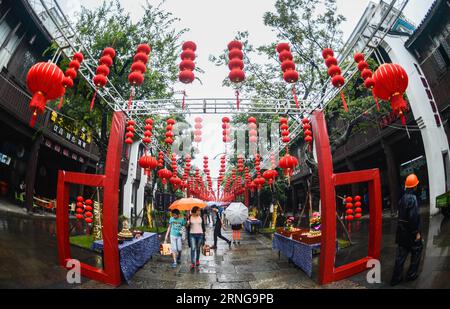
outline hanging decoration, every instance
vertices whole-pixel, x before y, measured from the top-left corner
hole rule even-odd
[[[244,170],[244,161],[242,155],[238,155],[237,163],[238,171],[238,172],[242,173]]]
[[[263,174],[263,176],[268,182],[270,189],[272,189],[272,185],[275,181],[276,177],[278,176],[278,172],[276,170],[275,156],[272,152],[270,156],[271,165],[271,169],[266,170]]]
[[[145,152],[147,152],[148,146],[150,144],[152,135],[153,124],[153,120],[150,118],[149,118],[145,120],[144,134],[144,138],[142,140],[145,146]]]
[[[151,51],[151,47],[147,44],[143,43],[138,45],[136,53],[133,59],[133,63],[131,66],[131,71],[128,76],[128,79],[131,86],[131,90],[129,99],[128,104],[128,110],[129,112],[132,102],[133,96],[135,95],[136,87],[142,85],[147,67],[146,66],[148,61],[148,57]]]
[[[77,73],[84,58],[82,52],[78,52],[73,55],[72,59],[69,64],[68,68],[65,72],[65,76],[63,77],[62,84],[64,88],[63,94],[58,105],[58,111],[62,106],[65,94],[67,88],[72,88],[74,84],[73,80],[77,77]]]
[[[135,125],[135,121],[130,119],[130,120],[127,121],[127,127],[126,129],[127,131],[125,135],[126,139],[125,138],[125,143],[128,145],[127,150],[126,156],[128,160],[128,158],[129,150],[132,143],[133,143],[133,139],[135,130],[134,125]]]
[[[84,199],[82,196],[78,196],[76,199],[76,218],[77,220],[81,220],[85,217],[83,215],[85,206],[84,203]]]
[[[230,130],[230,119],[227,117],[223,117],[222,120],[223,137],[223,141],[225,144],[227,143],[231,141]],[[225,149],[226,149],[226,145],[225,145]]]
[[[158,165],[158,161],[155,158],[148,154],[144,154],[139,160],[138,162],[140,167],[144,169],[144,173],[148,176],[148,180],[151,176],[151,170],[152,170],[156,169]]]
[[[350,196],[349,196],[345,198],[346,212],[345,211],[346,215],[345,218],[347,221],[351,221],[354,219],[353,212],[353,198]]]
[[[380,110],[378,100],[375,95],[373,91],[373,86],[374,88],[375,83],[372,77],[372,72],[369,68],[368,64],[365,60],[364,55],[361,53],[356,53],[354,56],[354,60],[357,64],[357,67],[361,74],[362,79],[364,80],[364,84],[367,89],[371,90],[374,100],[376,104],[377,110]]]
[[[260,190],[265,183],[265,178],[263,177],[261,177],[260,166],[260,156],[261,155],[257,154],[255,156],[255,164],[256,178],[253,180],[256,185],[258,190]]]
[[[167,127],[166,125],[166,130],[165,137],[166,135],[165,142],[167,144],[169,148],[170,146],[174,141],[173,138],[174,138],[173,127],[175,123],[175,120],[171,118],[170,118],[166,120]]]
[[[302,126],[304,135],[304,139],[308,146],[309,151],[313,150],[312,149],[312,142],[313,140],[310,122],[310,120],[306,117],[302,119]]]
[[[354,197],[355,204],[354,202],[355,210],[355,214],[354,218],[357,219],[361,219],[362,215],[361,200],[361,196],[358,195]]]
[[[337,60],[334,56],[334,54],[333,50],[329,48],[325,48],[322,52],[322,55],[325,60],[325,63],[328,69],[327,74],[332,78],[331,81],[333,86],[337,88],[338,88],[342,87],[345,83],[345,79],[344,78],[341,74],[341,70],[339,66],[338,65]],[[345,96],[343,91],[341,91],[341,98],[343,105],[345,111],[348,112],[347,102],[346,104]]]
[[[158,168],[162,168],[164,165],[164,153],[163,151],[159,151],[158,156]]]
[[[247,121],[248,121],[249,139],[249,151],[253,150],[254,151],[253,155],[255,156],[256,159],[257,149],[257,144],[258,138],[257,125],[256,123],[257,121],[255,117],[249,117]]]
[[[290,184],[290,179],[296,166],[298,165],[298,160],[293,156],[288,153],[282,157],[279,162],[279,164],[278,166],[283,169],[284,169],[284,173],[288,180],[289,186]]]
[[[276,46],[276,50],[278,53],[279,59],[281,63],[281,68],[283,72],[283,78],[285,82],[293,84],[292,88],[292,92],[295,104],[297,109],[300,109],[300,104],[299,104],[296,92],[295,85],[299,78],[299,74],[296,70],[295,64],[293,60],[293,56],[291,52],[290,47],[288,43],[280,43]]]
[[[33,95],[31,100],[29,106],[33,113],[29,123],[29,127],[34,127],[37,119],[37,114],[43,114],[45,111],[47,101],[56,99],[62,95],[64,91],[64,88],[62,83],[64,74],[58,66],[50,62],[39,62],[31,67],[27,74],[27,84],[28,88]]]
[[[169,181],[170,181],[171,184],[174,191],[176,191],[180,188],[182,181],[178,176],[177,173],[177,169],[176,154],[172,153],[171,164],[172,172],[172,176]]]
[[[189,174],[191,167],[191,159],[190,155],[186,155],[185,159],[185,163],[184,172],[182,179],[182,187],[183,189],[187,189],[188,187],[188,182]]]
[[[280,125],[282,141],[285,145],[286,149],[286,153],[288,153],[288,145],[290,141],[290,137],[289,136],[290,132],[289,130],[288,119],[283,117],[281,117],[280,120]]]
[[[406,125],[406,119],[404,113],[407,108],[407,104],[403,97],[403,95],[407,88],[408,84],[408,76],[405,70],[399,64],[389,63],[384,63],[373,73],[373,79],[375,83],[373,90],[375,96],[383,100],[390,101],[392,110],[393,110],[395,115],[400,117],[401,121],[404,126]]]
[[[172,177],[172,172],[169,170],[165,168],[158,170],[157,175],[161,180],[161,181],[163,185],[165,190],[167,188],[167,184],[168,180]]]
[[[191,41],[185,41],[182,46],[182,52],[180,56],[181,60],[182,60],[179,66],[180,71],[178,77],[179,77],[179,81],[185,84],[193,83],[195,76],[193,72],[195,68],[195,64],[194,61],[196,57],[195,53],[196,49],[196,44]],[[185,108],[185,102],[186,92],[184,89],[183,93],[182,106],[182,110],[186,109]]]
[[[201,117],[197,117],[195,118],[195,122],[194,129],[195,127],[194,134],[194,142],[198,143],[197,144],[201,142],[202,138],[202,130],[201,132],[202,126],[202,119]]]
[[[242,43],[236,40],[232,40],[228,45],[229,55],[228,53],[229,61],[228,65],[230,72],[228,76],[231,82],[237,84],[236,89],[236,104],[237,110],[239,110],[240,104],[239,93],[239,89],[241,85],[245,78],[245,74],[243,70],[244,66],[243,55],[242,49],[243,47]]]
[[[103,88],[107,82],[107,77],[110,72],[110,68],[113,63],[113,59],[114,59],[116,54],[114,49],[110,47],[106,47],[103,51],[101,57],[99,61],[99,65],[96,69],[96,74],[93,78],[93,82],[96,88],[90,106],[90,111],[92,111],[95,101],[97,93],[99,88]]]
[[[93,201],[90,199],[86,199],[85,202],[85,210],[84,214],[85,218],[85,222],[89,224],[93,222],[92,216],[93,218],[93,212],[92,214],[93,209],[92,204],[93,206]]]

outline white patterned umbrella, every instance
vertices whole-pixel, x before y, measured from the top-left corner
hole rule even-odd
[[[242,224],[248,217],[248,209],[243,203],[237,202],[233,202],[227,207],[224,213],[225,213],[226,218],[231,225],[240,224]]]

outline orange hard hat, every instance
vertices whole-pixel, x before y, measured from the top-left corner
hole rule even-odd
[[[419,181],[416,175],[415,174],[412,174],[408,175],[405,181],[405,188],[412,188],[416,187],[419,183]]]

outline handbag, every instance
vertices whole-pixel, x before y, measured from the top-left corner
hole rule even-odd
[[[181,227],[180,231],[183,242],[186,238],[186,234],[187,234],[186,228],[184,225],[183,227]]]
[[[206,256],[211,256],[213,255],[213,251],[211,250],[209,245],[205,244],[202,248],[202,254]]]
[[[170,251],[171,245],[167,243],[162,243],[164,244],[160,244],[160,254],[163,255],[170,255],[171,253]]]

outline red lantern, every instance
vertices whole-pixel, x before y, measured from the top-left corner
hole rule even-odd
[[[65,75],[62,82],[64,89],[63,95],[62,96],[58,105],[58,109],[60,109],[63,103],[64,97],[65,92],[68,87],[72,89],[74,82],[72,81],[76,78],[78,69],[80,68],[80,65],[84,58],[82,54],[83,53],[78,52],[73,55],[72,59],[69,64],[69,68],[66,70]]]
[[[165,169],[160,169],[157,174],[157,175],[161,180],[164,186],[165,185],[167,184],[167,180],[171,178],[173,174],[170,170],[163,168]]]
[[[200,117],[196,117],[195,120],[195,128],[196,130],[194,132],[194,142],[195,142],[199,143],[201,141],[201,137],[202,131],[201,132],[202,126],[202,118]]]
[[[313,141],[311,129],[310,121],[308,118],[304,118],[302,121],[302,123],[304,135],[305,142],[307,142],[309,150],[311,151],[312,147],[312,141]]]
[[[298,164],[298,160],[293,156],[289,155],[291,154],[287,154],[281,158],[278,165],[280,168],[284,169],[284,173],[285,175],[288,179],[289,182],[292,175],[293,171]]]
[[[392,109],[396,115],[400,117],[402,124],[406,126],[406,121],[404,113],[407,107],[407,102],[403,99],[403,95],[407,88],[408,84],[408,76],[405,70],[400,65],[391,63],[384,63],[374,73],[373,77],[375,84],[373,91],[376,97],[381,99],[390,101]]]
[[[232,41],[228,44],[229,56],[229,61],[228,65],[230,70],[229,77],[230,81],[234,83],[239,83],[243,82],[245,78],[245,74],[243,70],[244,66],[242,49],[243,47],[241,42],[234,40],[236,41]],[[240,101],[239,98],[239,91],[237,87],[236,92],[236,99],[237,109],[239,110]]]
[[[195,64],[194,62],[195,58],[196,44],[191,41],[187,41],[183,43],[182,48],[183,51],[180,56],[181,60],[182,60],[179,67],[180,68],[179,77],[180,82],[187,84],[192,82],[195,78],[193,71],[195,68]]]
[[[107,77],[110,71],[109,68],[112,64],[115,56],[115,51],[112,47],[107,47],[102,51],[102,56],[99,61],[99,65],[96,70],[96,74],[93,79],[94,84],[96,87],[93,98],[92,98],[90,106],[90,111],[92,111],[96,97],[98,89],[104,87],[107,82]]]
[[[31,67],[27,75],[27,85],[29,89],[33,94],[29,106],[33,113],[32,117],[29,123],[30,127],[34,127],[38,113],[42,115],[45,111],[46,104],[48,100],[53,100],[61,96],[64,92],[64,88],[62,83],[64,75],[60,68],[55,64],[48,62],[39,62]]]

